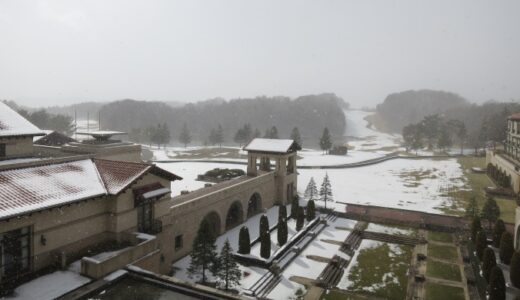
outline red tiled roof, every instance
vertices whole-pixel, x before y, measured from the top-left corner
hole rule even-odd
[[[25,168],[0,171],[0,219],[40,210],[72,202],[104,195],[106,194],[106,190],[99,178],[98,171],[90,159]]]
[[[99,159],[84,159],[82,160],[48,164],[0,171],[0,219],[9,218],[19,215],[50,208],[78,201],[106,195],[116,195],[125,189],[147,172],[153,173],[160,177],[172,180],[182,179],[172,173],[150,164],[103,160]]]
[[[520,112],[513,114],[508,117],[509,120],[520,120]]]
[[[116,195],[125,189],[140,177],[149,171],[161,177],[168,179],[172,181],[182,179],[178,176],[174,174],[150,164],[130,162],[105,160],[101,159],[94,159],[94,161],[105,186],[109,194]]]

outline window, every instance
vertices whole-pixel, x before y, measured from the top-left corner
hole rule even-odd
[[[175,250],[178,250],[182,248],[183,246],[183,235],[177,235],[175,238]]]
[[[30,240],[31,232],[29,227],[25,227],[20,229],[14,230],[8,232],[0,233],[0,278],[12,278],[27,272],[30,270]]]
[[[138,213],[137,227],[139,232],[147,233],[151,233],[153,228],[152,229],[153,223],[153,203],[149,201],[148,201],[140,203],[137,207],[137,215]]]
[[[5,157],[6,155],[6,144],[0,144],[0,158]]]

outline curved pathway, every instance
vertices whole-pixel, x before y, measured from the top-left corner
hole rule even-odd
[[[376,164],[395,159],[421,159],[444,158],[453,158],[461,156],[459,155],[439,155],[417,156],[407,156],[391,154],[381,157],[352,163],[330,165],[301,166],[296,167],[299,169],[337,169],[354,168],[367,166]],[[228,164],[247,165],[247,161],[211,160],[213,159],[180,159],[178,160],[172,159],[170,160],[153,160],[150,162],[157,163],[178,163],[189,162],[212,163],[223,163]]]

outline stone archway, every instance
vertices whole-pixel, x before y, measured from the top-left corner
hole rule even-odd
[[[242,204],[238,201],[234,201],[231,205],[228,210],[226,218],[226,230],[228,230],[235,227],[243,222],[243,209]]]
[[[215,235],[215,236],[219,236],[221,233],[221,219],[217,212],[215,211],[211,211],[211,212],[207,214],[204,218],[205,219],[210,223],[212,229],[213,227]]]
[[[261,212],[262,210],[262,202],[261,197],[259,193],[255,192],[250,198],[248,202],[248,206],[247,215],[248,218],[257,214]]]

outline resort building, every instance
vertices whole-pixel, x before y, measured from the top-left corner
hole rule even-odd
[[[171,198],[171,183],[182,178],[155,165],[140,162],[140,146],[111,139],[120,132],[90,132],[91,140],[78,142],[55,133],[34,144],[33,138],[45,134],[0,101],[0,215],[0,289],[5,293],[26,281],[59,269],[65,270],[75,264],[79,276],[87,281],[103,280],[109,274],[130,266],[158,274],[170,274],[172,263],[190,253],[192,243],[200,223],[206,217],[220,234],[240,224],[250,217],[280,203],[288,204],[296,194],[296,154],[300,147],[291,140],[255,139],[244,148],[248,153],[248,166],[246,175],[191,191],[185,191],[179,196]],[[216,298],[222,299],[227,297],[205,290]],[[183,286],[168,279],[166,285]]]

